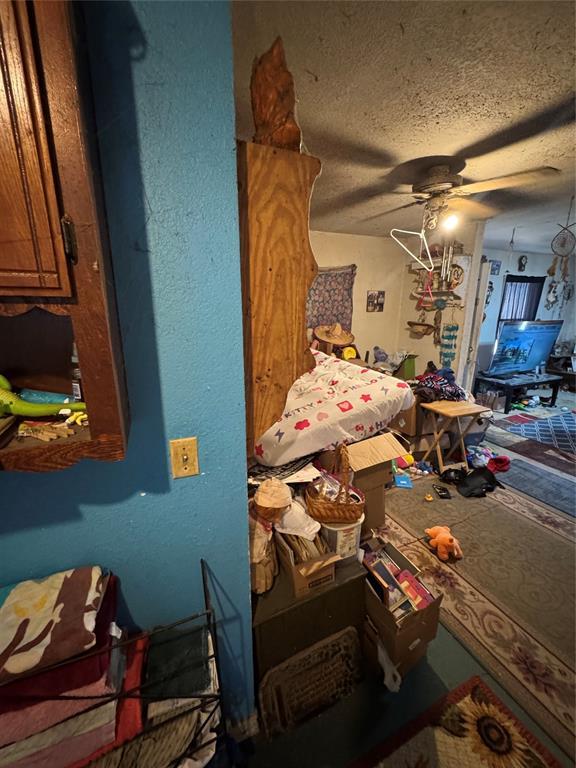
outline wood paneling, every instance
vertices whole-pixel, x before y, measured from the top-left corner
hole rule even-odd
[[[0,295],[31,296],[69,296],[71,292],[67,261],[60,229],[60,215],[50,154],[45,116],[43,111],[37,63],[32,41],[28,3],[0,0]]]
[[[248,454],[253,456],[254,442],[282,415],[288,390],[297,378],[315,366],[306,337],[306,300],[309,288],[317,272],[317,266],[309,242],[309,211],[312,188],[321,168],[320,161],[314,157],[268,146],[240,142],[238,146],[239,202],[242,267]]]

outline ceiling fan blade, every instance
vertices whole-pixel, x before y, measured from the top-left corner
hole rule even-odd
[[[414,201],[410,203],[391,209],[387,210],[366,218],[362,219],[362,221],[370,221],[395,212],[415,206],[422,205],[427,201],[423,200],[419,201]]]
[[[465,218],[481,220],[489,219],[500,213],[500,209],[490,205],[473,200],[465,198],[454,198],[448,200],[448,207],[449,211],[453,211],[459,213]]]
[[[559,170],[555,168],[547,166],[526,171],[503,176],[483,181],[474,182],[453,188],[452,195],[457,196],[464,196],[501,189],[534,184],[541,181],[545,178],[560,174]]]
[[[466,147],[457,153],[458,156],[467,159],[475,158],[515,144],[521,141],[547,132],[554,129],[573,123],[576,118],[574,93],[569,98],[526,119]]]
[[[396,158],[386,150],[366,141],[353,139],[341,134],[332,133],[325,128],[308,128],[306,138],[307,149],[312,153],[323,159],[330,158],[348,158],[353,165],[379,169],[383,170],[390,167],[396,163]]]
[[[343,210],[347,208],[365,203],[378,196],[382,195],[382,182],[380,181],[371,185],[347,191],[336,197],[325,201],[321,203],[315,204],[313,196],[312,201],[312,214],[315,216],[321,216]]]

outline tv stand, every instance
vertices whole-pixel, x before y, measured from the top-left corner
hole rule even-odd
[[[504,412],[509,413],[515,393],[524,388],[546,384],[550,385],[552,389],[552,398],[550,404],[551,407],[556,404],[559,388],[562,381],[562,376],[547,374],[517,374],[503,375],[507,378],[492,375],[480,374],[475,377],[472,393],[476,396],[480,389],[488,389],[503,390],[506,398]]]

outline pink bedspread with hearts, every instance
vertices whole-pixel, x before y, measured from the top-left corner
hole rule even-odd
[[[316,362],[316,367],[298,379],[290,389],[283,415],[255,444],[255,456],[260,463],[269,466],[278,466],[304,456],[332,448],[338,444],[355,442],[374,435],[384,429],[399,412],[408,408],[414,403],[414,397],[410,388],[404,381],[326,355],[318,351],[313,351]]]

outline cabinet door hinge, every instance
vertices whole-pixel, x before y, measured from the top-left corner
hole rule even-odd
[[[65,215],[61,217],[61,225],[64,248],[66,255],[72,264],[77,264],[78,259],[77,252],[77,248],[74,225],[72,220],[69,216]]]

